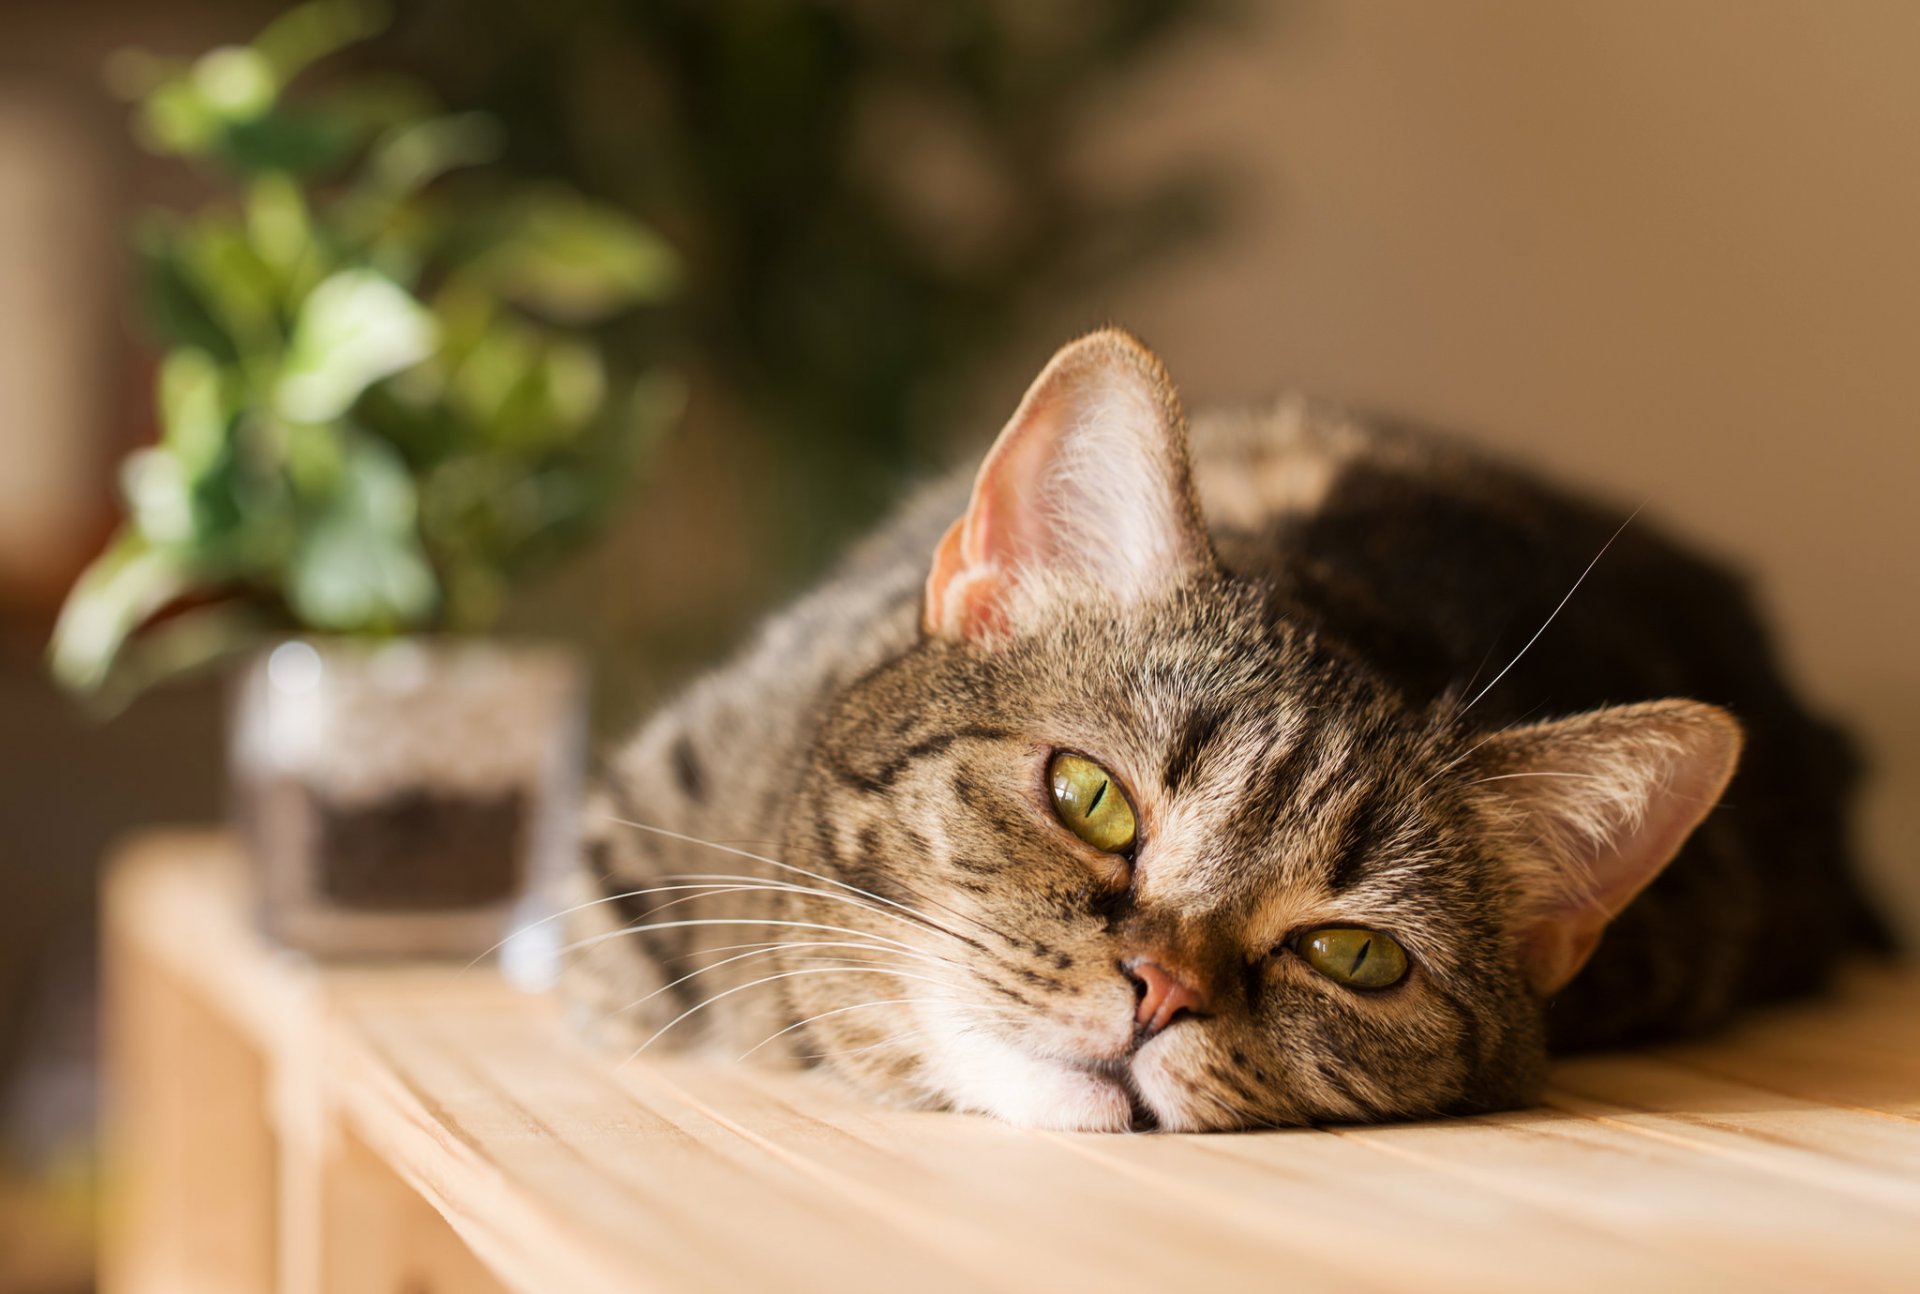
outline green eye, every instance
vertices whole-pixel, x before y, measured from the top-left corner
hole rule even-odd
[[[1067,829],[1094,848],[1110,853],[1124,853],[1135,844],[1137,827],[1132,807],[1110,774],[1097,764],[1077,755],[1062,753],[1053,756],[1048,772],[1055,812]]]
[[[1297,951],[1317,971],[1338,983],[1357,988],[1377,989],[1389,987],[1401,981],[1408,974],[1409,960],[1403,948],[1388,936],[1366,929],[1343,927],[1325,927],[1304,933],[1297,942]]]

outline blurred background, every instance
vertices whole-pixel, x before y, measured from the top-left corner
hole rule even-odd
[[[677,374],[684,410],[639,462],[606,543],[552,567],[507,613],[508,630],[560,632],[586,645],[599,668],[602,730],[615,731],[809,575],[910,480],[990,436],[1056,343],[1093,324],[1123,322],[1161,350],[1193,408],[1296,388],[1453,427],[1651,512],[1754,573],[1807,691],[1859,734],[1874,767],[1862,835],[1871,877],[1909,935],[1920,932],[1920,561],[1920,380],[1920,77],[1920,7],[1898,0],[1816,6],[1789,0],[1632,0],[1544,7],[1521,0],[1260,0],[898,4],[845,0],[400,0],[384,32],[346,56],[359,71],[405,71],[452,109],[485,111],[502,127],[501,167],[562,182],[645,223],[677,256],[676,290],[600,331],[608,355]],[[183,59],[253,35],[283,7],[263,0],[69,0],[0,6],[0,1289],[86,1288],[96,864],[112,839],[145,822],[210,820],[222,812],[221,689],[217,672],[151,691],[101,725],[49,682],[45,647],[64,592],[116,525],[118,457],[155,438],[153,330],[137,301],[136,216],[155,205],[190,211],[219,195],[208,177],[142,148],[104,69],[128,46]]]

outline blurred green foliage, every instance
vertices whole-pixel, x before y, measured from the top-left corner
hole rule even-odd
[[[364,0],[315,0],[281,15],[252,44],[217,49],[183,65],[135,53],[117,56],[109,77],[137,103],[137,127],[147,146],[203,167],[223,196],[193,215],[152,214],[137,239],[147,304],[165,348],[156,389],[161,439],[127,458],[121,474],[126,520],[108,549],[77,582],[54,634],[51,665],[65,686],[118,699],[149,682],[286,627],[352,634],[479,630],[494,622],[514,585],[596,532],[627,487],[640,454],[674,415],[677,388],[629,347],[611,354],[604,333],[622,314],[669,299],[680,276],[676,255],[648,227],[550,177],[518,178],[499,161],[506,137],[495,115],[444,112],[422,83],[389,75],[303,76],[312,64],[385,28],[385,10]]]
[[[663,323],[682,363],[764,447],[772,463],[773,560],[795,579],[873,513],[947,433],[970,380],[1036,321],[1103,322],[1088,310],[1119,277],[1214,229],[1225,211],[1222,179],[1206,162],[1121,175],[1089,159],[1090,144],[1119,134],[1120,94],[1180,38],[1219,19],[1225,0],[550,0],[410,0],[392,45],[454,101],[482,105],[513,123],[512,157],[648,219],[685,256],[685,291],[659,320],[636,320],[630,340]]]

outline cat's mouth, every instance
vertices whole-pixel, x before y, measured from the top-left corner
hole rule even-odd
[[[1131,1112],[1130,1131],[1139,1132],[1156,1131],[1160,1126],[1158,1116],[1145,1102],[1133,1078],[1131,1065],[1132,1057],[1131,1051],[1126,1057],[1081,1063],[1075,1067],[1116,1087],[1127,1096]]]

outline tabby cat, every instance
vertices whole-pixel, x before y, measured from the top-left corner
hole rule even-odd
[[[1485,1111],[1527,1103],[1540,1089],[1549,1048],[1616,1044],[1703,1031],[1743,1005],[1814,987],[1870,923],[1848,875],[1845,809],[1854,774],[1846,743],[1795,701],[1739,581],[1620,511],[1583,501],[1430,434],[1360,421],[1301,401],[1187,422],[1162,364],[1130,334],[1106,329],[1066,346],[1039,375],[976,474],[932,486],[731,663],[693,685],[612,758],[591,811],[567,988],[579,1017],[624,1054],[685,1039],[823,1064],[877,1098],[1051,1128],[1213,1130]]]

